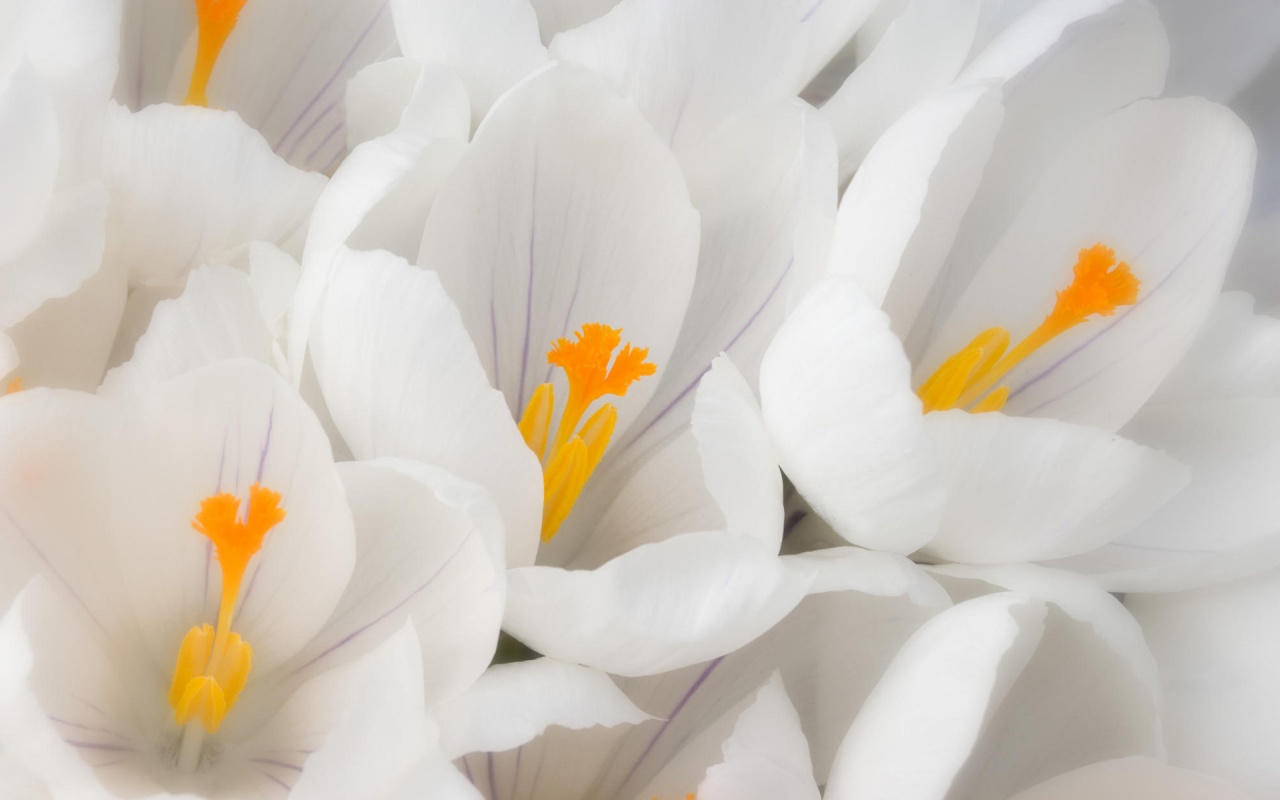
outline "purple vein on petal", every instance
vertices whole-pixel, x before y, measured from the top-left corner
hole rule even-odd
[[[821,7],[824,4],[825,0],[817,0],[802,16],[800,20],[801,24],[807,22]]]
[[[664,736],[673,720],[677,717],[693,696],[701,687],[710,675],[723,661],[725,657],[721,656],[711,661],[690,686],[677,704],[672,710],[646,746],[623,780],[621,785],[626,785],[650,754],[660,739]]]
[[[522,412],[525,403],[524,396],[524,387],[528,362],[531,333],[532,313],[532,297],[534,284],[537,217],[538,155],[535,150],[534,156],[531,198],[530,227],[528,249],[528,273],[526,294],[525,325],[520,374],[515,412],[518,416]]]
[[[348,65],[358,49],[372,32],[377,24],[382,18],[387,8],[387,3],[383,3],[379,8],[377,12],[330,76],[282,135],[272,148],[278,152],[297,127],[332,86]]]
[[[471,539],[471,535],[467,535],[440,567],[422,584],[417,587],[393,606],[374,619],[362,625],[308,661],[291,671],[290,675],[296,674],[311,666],[335,651],[345,646],[413,600],[416,596],[429,587],[451,564]]]

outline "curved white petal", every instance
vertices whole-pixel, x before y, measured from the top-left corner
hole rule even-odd
[[[1215,588],[1156,595],[1129,595],[1125,603],[1138,620],[1160,668],[1164,695],[1164,727],[1171,764],[1220,776],[1254,797],[1270,797],[1280,790],[1280,767],[1272,757],[1268,744],[1280,735],[1280,689],[1269,667],[1280,655],[1280,640],[1265,634],[1280,608],[1280,581],[1275,571]]]
[[[464,479],[488,488],[502,513],[507,539],[507,557],[511,566],[531,564],[536,553],[541,522],[542,483],[539,462],[525,444],[503,398],[489,384],[455,308],[433,273],[413,267],[386,253],[358,253],[344,250],[334,265],[327,290],[316,318],[311,357],[332,418],[357,459],[393,456],[416,459],[440,466]]]
[[[643,675],[674,669],[722,655],[750,642],[787,614],[802,598],[812,577],[788,567],[755,540],[719,531],[687,534],[635,549],[592,571],[570,571],[548,567],[526,567],[510,571],[505,629],[537,651],[553,657],[590,665],[618,675]]]
[[[697,794],[706,800],[819,800],[819,791],[813,777],[808,745],[801,730],[799,718],[787,695],[780,677],[776,674],[759,692],[751,706],[739,717],[732,734],[723,744],[724,761],[708,769],[706,777],[698,786]]]
[[[472,118],[477,125],[505,91],[547,62],[547,53],[539,38],[538,21],[531,4],[524,0],[390,0],[401,53],[419,61],[438,63],[455,73],[462,81],[470,98]]]
[[[796,3],[767,0],[622,0],[607,14],[580,27],[557,35],[550,47],[551,56],[587,67],[605,78],[621,93],[635,100],[662,140],[683,157],[685,152],[731,115],[746,107],[794,95],[804,82],[808,46]]]
[[[269,367],[249,361],[230,361],[192,371],[158,388],[141,404],[130,406],[132,421],[123,429],[110,479],[113,493],[112,536],[119,560],[126,567],[133,615],[139,622],[156,663],[170,665],[188,628],[215,619],[221,588],[221,574],[208,541],[190,526],[205,497],[229,491],[244,501],[253,482],[280,493],[285,519],[272,529],[245,572],[235,619],[236,629],[254,649],[254,671],[263,676],[310,641],[330,617],[352,573],[357,551],[351,518],[323,430],[306,404]]]
[[[252,240],[282,243],[302,230],[326,179],[290,166],[271,151],[265,139],[233,114],[199,108],[159,105],[134,113],[117,106],[108,114],[104,146],[104,179],[111,198],[108,220],[107,258],[125,265],[134,282],[163,285],[180,282],[187,271]]]
[[[900,116],[921,99],[951,83],[959,73],[970,53],[977,31],[982,3],[976,0],[915,0],[890,25],[872,51],[822,107],[822,115],[832,124],[840,154],[840,178],[845,179],[852,175],[877,139]]]
[[[54,194],[45,208],[45,216],[34,236],[20,252],[8,259],[0,258],[0,286],[5,287],[0,302],[0,328],[7,328],[28,317],[47,300],[65,298],[79,289],[101,269],[108,198],[101,185],[95,182],[78,185]],[[97,332],[99,338],[110,339],[116,331],[112,328]]]
[[[1123,800],[1248,800],[1245,796],[1218,779],[1169,766],[1151,758],[1133,757],[1100,762],[1063,774],[1016,795],[1012,800]]]
[[[471,753],[504,751],[526,744],[552,726],[577,730],[597,726],[611,727],[636,724],[652,718],[633,704],[602,671],[546,658],[530,661],[496,665],[488,669],[465,694],[435,709],[433,715],[441,728],[441,746],[449,756],[455,758]]]
[[[919,103],[904,115],[875,143],[845,192],[839,208],[828,263],[829,273],[853,275],[869,298],[889,314],[893,328],[902,334],[910,330],[945,259],[977,186],[1003,115],[999,90],[986,82],[953,87]]]
[[[1152,517],[1093,557],[1066,560],[1061,566],[1092,574],[1110,590],[1128,592],[1171,591],[1212,584],[1261,571],[1280,563],[1280,501],[1271,490],[1271,478],[1280,467],[1280,432],[1276,422],[1280,401],[1272,399],[1236,398],[1154,406],[1143,410],[1125,429],[1125,434],[1149,446],[1161,448],[1191,466],[1191,483]]]
[[[728,353],[752,386],[756,385],[760,359],[789,311],[817,280],[823,270],[825,245],[835,212],[834,152],[826,123],[804,103],[789,98],[736,116],[709,134],[684,160],[691,198],[700,215],[702,231],[696,281],[677,344],[668,364],[660,364],[659,385],[650,405],[627,441],[617,445],[647,451],[687,423],[695,386],[717,354]]]
[[[422,797],[423,786],[430,786],[430,797],[442,800],[480,800],[474,788],[456,771],[439,750],[436,728],[424,714],[422,653],[412,625],[407,622],[355,666],[351,681],[356,689],[347,694],[344,714],[316,751],[308,756],[288,797],[300,800],[341,800],[358,797],[373,800],[409,800]],[[259,769],[270,766],[269,758],[256,763]]]
[[[562,375],[547,364],[545,354],[555,338],[568,337],[584,323],[599,322],[623,330],[624,340],[646,348],[661,374],[673,350],[695,275],[698,237],[697,220],[676,162],[631,104],[611,94],[601,82],[580,68],[560,64],[545,70],[513,90],[494,109],[440,191],[427,222],[418,263],[435,270],[459,310],[493,385],[503,392],[516,416],[539,384],[554,379],[561,398],[565,385]],[[620,413],[613,437],[618,440],[654,390],[655,380],[643,380],[615,402]]]
[[[868,799],[922,800],[945,797],[956,775],[968,759],[992,708],[1002,702],[1013,678],[1023,670],[1042,637],[1045,611],[1043,604],[1019,595],[1005,594],[970,601],[944,612],[921,628],[902,649],[863,706],[837,754],[825,795],[832,800]]]
[[[1227,397],[1280,397],[1280,319],[1254,312],[1254,297],[1242,292],[1226,292],[1220,295],[1214,308],[1191,347],[1152,397],[1152,404]]]
[[[1200,95],[1219,102],[1229,102],[1261,72],[1280,48],[1280,10],[1274,4],[1257,0],[1245,0],[1212,10],[1193,0],[1153,0],[1173,43],[1168,90],[1171,95]]]
[[[288,680],[299,680],[361,656],[409,619],[421,644],[428,708],[461,692],[481,674],[494,656],[505,595],[503,565],[491,556],[489,541],[500,540],[502,523],[483,491],[421,464],[391,460],[348,462],[339,468],[354,517],[357,544],[356,567],[338,605],[321,630],[294,659],[288,671]]]
[[[1116,430],[1147,400],[1184,352],[1211,309],[1242,223],[1251,188],[1254,152],[1250,131],[1228,110],[1194,99],[1139,102],[1111,115],[1085,131],[1046,174],[982,266],[918,364],[917,376],[927,376],[941,361],[991,325],[1002,325],[1019,338],[1036,327],[1052,307],[1054,292],[1068,285],[1078,249],[1100,242],[1115,249],[1118,258],[1129,263],[1141,284],[1137,302],[1108,317],[1090,320],[1056,338],[1008,375],[1010,414],[1051,417]]]
[[[761,395],[765,424],[773,437],[784,472],[818,513],[842,535],[854,544],[909,554],[934,536],[944,498],[938,464],[925,431],[920,401],[910,389],[906,359],[883,314],[874,308],[849,277],[830,277],[818,285],[785,323],[767,351],[761,369]]]
[[[999,413],[969,414],[961,410],[927,414],[924,424],[935,446],[949,493],[938,535],[923,550],[941,560],[982,564],[1041,560],[1075,555],[1109,543],[1148,519],[1187,484],[1191,470],[1166,454],[1093,428],[1046,419],[1009,417]]]
[[[402,124],[407,124],[429,136],[468,140],[471,129],[470,107],[465,87],[455,75],[438,64],[419,62],[409,58],[400,57],[374,63],[361,70],[346,86],[347,142],[349,148],[393,131]],[[415,94],[425,94],[424,102],[415,102]]]
[[[580,26],[605,14],[617,4],[620,0],[530,0],[530,4],[534,7],[538,20],[538,25],[543,43],[549,43],[557,34]]]
[[[246,4],[219,57],[207,88],[210,106],[234,111],[267,139],[273,150],[290,163],[308,170],[329,171],[345,153],[343,97],[346,84],[363,66],[393,53],[395,44],[392,17],[385,0],[313,0],[307,3],[275,2]],[[197,44],[194,14],[166,8],[172,3],[136,0],[128,4],[125,26],[125,55],[116,96],[135,110],[154,103],[182,101],[186,94]]]
[[[728,532],[752,537],[774,551],[781,545],[783,523],[782,484],[771,442],[753,391],[733,362],[723,355],[712,361],[710,369],[699,384],[692,420],[692,430],[697,440],[705,483],[724,515]]]
[[[273,340],[247,276],[238,270],[223,266],[197,268],[189,275],[183,295],[175,299],[163,301],[156,306],[146,333],[138,340],[131,360],[108,373],[98,393],[130,403],[141,402],[162,383],[197,368],[225,359],[247,358],[271,365]]]

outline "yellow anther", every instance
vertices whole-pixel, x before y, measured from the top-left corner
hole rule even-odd
[[[198,718],[208,732],[216,731],[246,683],[252,664],[252,649],[231,626],[244,573],[250,559],[260,550],[267,532],[285,518],[278,493],[255,484],[250,487],[248,502],[242,520],[240,513],[241,501],[234,495],[225,493],[205,498],[192,522],[193,528],[213,542],[222,575],[222,593],[216,629],[207,624],[197,625],[188,630],[181,644],[169,693],[169,701],[178,723],[183,724]]]
[[[1113,315],[1118,306],[1133,305],[1137,300],[1140,283],[1126,262],[1117,263],[1112,249],[1100,243],[1080,251],[1073,272],[1073,280],[1065,289],[1057,293],[1054,308],[1039,326],[1010,349],[1008,332],[1001,327],[986,330],[964,348],[946,360],[918,390],[926,412],[956,408],[971,408],[975,412],[999,411],[1008,399],[1009,391],[1005,385],[992,391],[1007,374],[1033,353],[1061,334],[1092,317]]]
[[[523,412],[519,426],[525,442],[544,464],[544,502],[542,539],[549,542],[568,515],[590,476],[603,457],[617,421],[617,410],[612,404],[604,403],[582,424],[582,419],[591,405],[606,395],[624,396],[634,381],[656,373],[656,365],[647,361],[648,350],[627,344],[613,356],[621,342],[621,330],[597,323],[582,325],[574,339],[557,338],[547,356],[548,362],[565,370],[569,386],[568,397],[556,428],[554,440],[549,441],[555,406],[554,391],[550,383],[538,387]]]
[[[207,89],[214,68],[225,43],[236,25],[239,14],[247,0],[195,0],[198,29],[197,52],[185,104],[189,105],[208,106]]]

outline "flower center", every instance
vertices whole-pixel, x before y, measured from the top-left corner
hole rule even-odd
[[[1005,328],[994,327],[981,332],[969,344],[947,359],[916,392],[923,402],[924,412],[962,408],[975,412],[997,411],[1003,408],[1009,394],[1008,386],[995,386],[1015,367],[1054,338],[1095,316],[1111,316],[1118,306],[1133,305],[1137,300],[1140,283],[1126,262],[1116,262],[1114,250],[1102,244],[1097,244],[1079,251],[1071,284],[1057,294],[1054,308],[1039,326],[1010,349],[1011,336]]]
[[[555,431],[555,439],[549,443],[555,401],[552,383],[538,386],[524,411],[518,426],[526,442],[543,464],[544,494],[542,541],[549,541],[568,515],[587,481],[603,456],[616,423],[617,411],[611,403],[602,404],[581,426],[582,418],[592,403],[607,395],[624,396],[633,382],[656,372],[656,365],[646,361],[648,348],[633,348],[629,342],[613,357],[614,351],[621,342],[621,331],[596,322],[581,326],[574,339],[556,339],[547,355],[548,363],[563,368],[568,378],[569,394]]]
[[[233,494],[223,493],[205,498],[192,522],[193,529],[212,540],[222,575],[221,601],[215,628],[206,623],[192,627],[182,640],[169,693],[169,702],[180,726],[198,720],[206,732],[215,732],[243,689],[251,667],[252,649],[231,627],[242,579],[250,559],[258,552],[268,531],[284,519],[285,511],[279,507],[280,494],[255,484],[250,487],[244,515],[240,517],[241,500]]]
[[[237,22],[239,13],[248,0],[195,0],[198,28],[197,52],[187,96],[183,104],[205,106],[209,105],[206,93],[211,75],[220,53]]]

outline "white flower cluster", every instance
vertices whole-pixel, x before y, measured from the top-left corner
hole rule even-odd
[[[0,0],[0,798],[19,800],[819,800],[1268,800],[1280,789],[1280,317],[1280,220],[1280,3],[1256,0]]]

